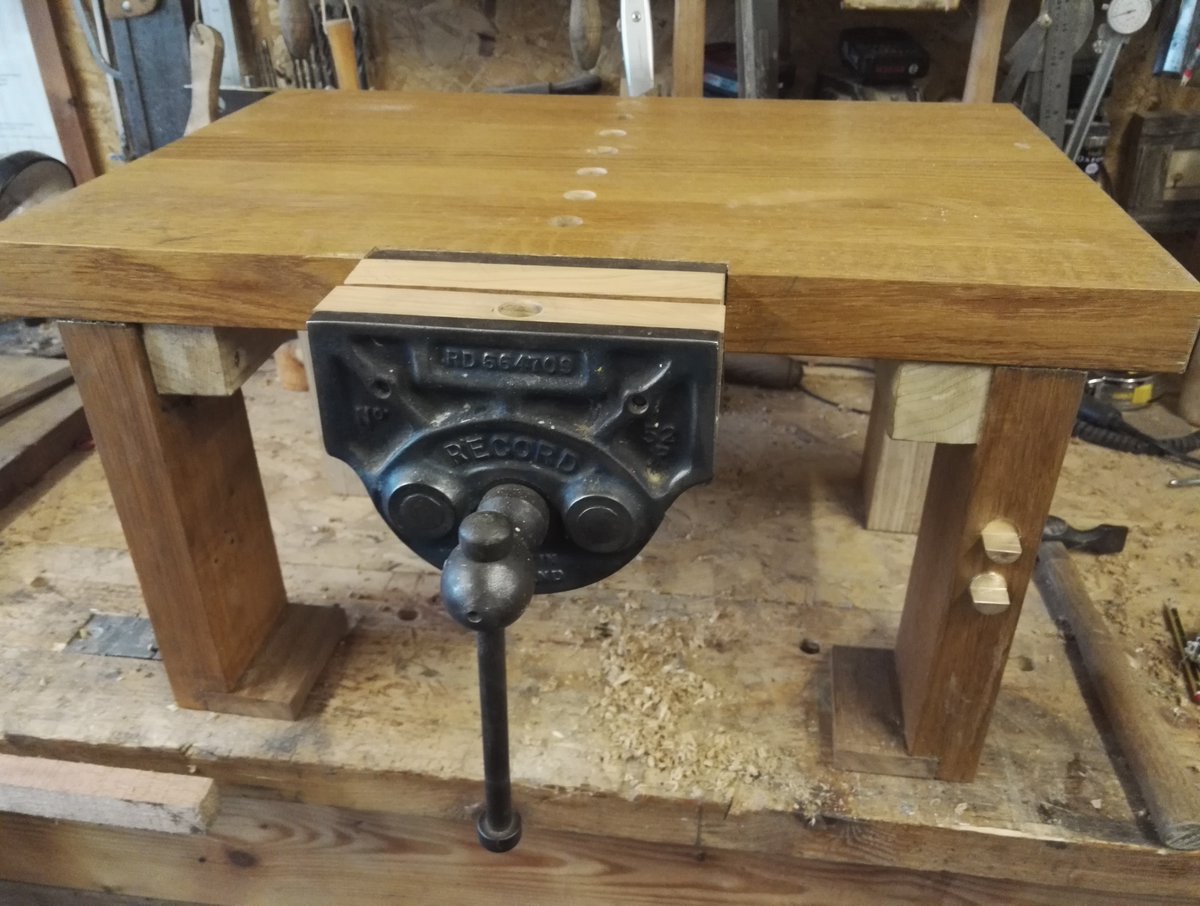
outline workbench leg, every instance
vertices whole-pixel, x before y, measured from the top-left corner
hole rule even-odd
[[[222,397],[162,396],[156,389],[139,326],[64,321],[60,329],[143,592],[172,691],[179,706],[289,719],[296,716],[317,674],[345,630],[345,615],[339,608],[288,605],[241,391]]]
[[[905,737],[911,755],[937,758],[937,778],[965,782],[974,776],[1063,459],[1083,387],[1082,372],[1003,367],[995,369],[978,444],[937,446],[895,652],[895,662]],[[1012,562],[994,562],[984,550],[980,533],[992,520],[1004,520],[1016,529],[1021,547]],[[974,605],[971,581],[985,572],[999,575],[1007,589],[1007,603]]]

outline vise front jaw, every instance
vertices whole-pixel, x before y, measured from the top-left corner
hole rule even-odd
[[[452,616],[477,635],[487,797],[478,825],[480,843],[496,852],[513,848],[520,838],[520,819],[510,802],[503,629],[523,613],[533,593],[573,589],[603,579],[632,560],[656,531],[668,507],[686,488],[712,479],[725,306],[714,303],[612,300],[603,323],[596,323],[597,299],[422,291],[344,286],[334,290],[314,312],[308,326],[314,378],[326,450],[356,469],[381,515],[404,544],[443,571],[442,598]]]

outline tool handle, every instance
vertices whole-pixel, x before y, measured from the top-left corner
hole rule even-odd
[[[1200,850],[1200,792],[1193,776],[1185,770],[1178,744],[1167,734],[1156,705],[1128,666],[1125,651],[1091,601],[1071,557],[1060,542],[1042,543],[1035,580],[1049,608],[1068,620],[1089,677],[1111,727],[1147,805],[1151,819],[1164,845],[1177,850]]]
[[[600,0],[571,0],[569,20],[569,29],[570,45],[575,62],[583,70],[592,70],[596,65],[601,48],[602,24]]]
[[[210,26],[197,22],[191,26],[189,37],[190,72],[191,80],[191,105],[184,132],[187,135],[212,122],[219,116],[219,84],[224,52],[224,43],[221,34]]]
[[[995,94],[997,74],[1005,22],[1011,0],[979,0],[975,29],[969,59],[963,98],[964,103],[992,103]]]
[[[344,90],[360,90],[352,24],[350,18],[326,20],[323,26],[330,48],[338,88]]]

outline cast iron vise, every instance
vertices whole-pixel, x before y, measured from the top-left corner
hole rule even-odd
[[[668,507],[686,487],[711,480],[721,356],[721,334],[703,330],[608,326],[526,319],[542,306],[534,298],[499,305],[495,320],[316,310],[308,326],[325,447],[357,471],[382,517],[405,544],[442,571],[442,596],[449,613],[477,636],[486,798],[477,826],[480,843],[492,851],[508,851],[521,839],[521,821],[510,800],[504,629],[523,613],[534,594],[574,589],[604,579],[632,560],[656,531]]]

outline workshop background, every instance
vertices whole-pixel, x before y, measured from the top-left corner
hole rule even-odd
[[[1113,406],[1078,422],[1051,511],[1079,572],[1057,560],[1026,601],[978,778],[968,785],[893,776],[861,767],[901,757],[889,750],[837,764],[827,677],[835,645],[889,645],[895,635],[927,479],[912,465],[911,486],[885,485],[887,443],[872,414],[889,405],[883,390],[935,374],[872,360],[729,356],[723,377],[717,481],[680,501],[637,563],[601,586],[548,597],[520,623],[520,679],[512,685],[514,764],[541,846],[498,869],[477,854],[463,805],[478,798],[478,732],[472,654],[442,611],[436,573],[395,544],[354,478],[318,446],[310,354],[293,332],[277,352],[238,349],[242,382],[290,601],[344,608],[351,629],[288,723],[176,708],[166,688],[124,539],[54,323],[27,318],[0,325],[0,632],[0,810],[0,846],[0,903],[336,902],[331,885],[351,902],[612,902],[615,889],[631,902],[1136,902],[1195,902],[1200,861],[1165,844],[1162,814],[1183,818],[1194,850],[1200,782],[1200,564],[1196,544],[1200,360],[1184,375],[1093,373],[1088,396]],[[39,133],[28,99],[35,76],[47,94],[55,147],[82,184],[163,143],[149,119],[181,132],[196,106],[197,46],[186,35],[196,18],[225,31],[218,114],[297,88],[336,88],[317,22],[308,56],[295,59],[275,0],[102,0],[16,0],[1,12],[0,156],[26,149]],[[600,45],[594,67],[581,67],[571,43],[571,0],[354,0],[357,81],[368,91],[478,92],[568,86],[617,96],[626,77],[616,0],[599,0]],[[1078,165],[1194,275],[1200,268],[1200,81],[1200,3],[1147,0],[1148,21],[1122,40]],[[880,99],[903,103],[960,103],[979,30],[976,0],[798,0],[778,4],[779,97]],[[997,86],[1051,40],[1052,13],[1087,25],[1066,38],[1069,108],[1081,105],[1104,47],[1096,30],[1107,8],[1090,0],[1011,0],[1000,34]],[[709,0],[704,25],[708,89],[738,104],[738,10],[773,4]],[[142,815],[89,769],[131,768],[207,782]],[[676,5],[652,3],[657,92],[673,93]],[[119,48],[138,46],[122,15],[172,15],[167,42],[144,34],[136,68]],[[86,763],[79,771],[28,779],[7,758]],[[131,115],[109,66],[163,100]],[[1071,593],[1092,600],[1090,629],[1061,609]],[[1036,121],[1041,98],[1023,81],[1013,99]],[[887,80],[862,74],[899,58],[907,74]],[[48,195],[70,186],[63,172],[38,170]],[[446,880],[484,868],[495,889]],[[988,391],[954,386],[964,410]],[[431,731],[412,747],[397,726]]]

